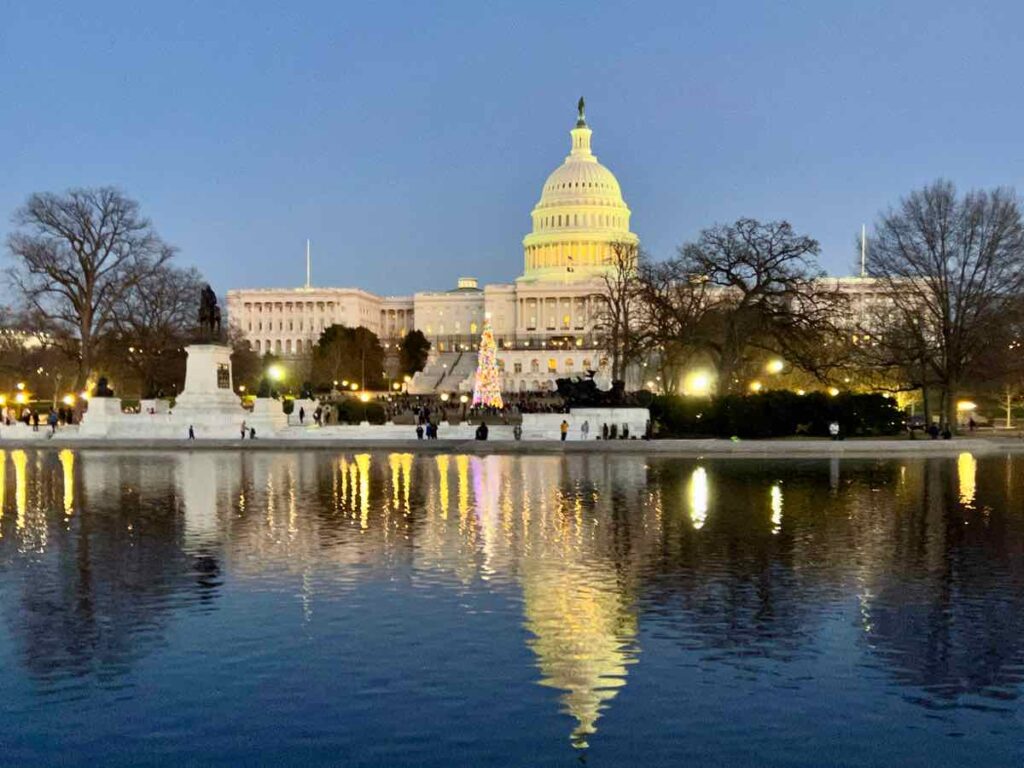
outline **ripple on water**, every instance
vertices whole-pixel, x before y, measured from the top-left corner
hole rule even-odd
[[[396,453],[76,454],[35,451],[0,456],[0,679],[8,752],[21,764],[131,764],[135,753],[159,763],[288,764],[414,765],[700,763],[799,765],[827,749],[850,765],[1010,764],[1019,754],[1016,732],[1024,670],[1024,462],[1016,459],[861,461],[701,461],[639,456],[417,456]]]

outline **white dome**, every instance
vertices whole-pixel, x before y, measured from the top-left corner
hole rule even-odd
[[[574,204],[585,204],[591,200],[603,204],[624,205],[619,184],[614,175],[594,158],[593,162],[581,162],[570,155],[564,164],[551,173],[544,185],[541,198],[537,206],[539,208],[557,205]]]
[[[595,276],[606,271],[609,264],[612,244],[619,243],[637,244],[638,238],[629,230],[631,213],[622,196],[620,185],[612,172],[600,163],[591,150],[591,131],[581,113],[575,128],[571,132],[571,151],[563,163],[550,174],[543,186],[540,199],[532,211],[532,231],[524,238],[525,266],[524,279],[577,279]]]

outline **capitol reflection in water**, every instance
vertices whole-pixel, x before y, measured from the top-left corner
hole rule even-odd
[[[662,721],[694,683],[683,668],[729,675],[732,694],[764,677],[804,668],[848,640],[841,662],[881,674],[872,691],[882,701],[898,690],[909,721],[926,711],[986,713],[990,755],[1001,755],[1001,734],[1022,711],[1019,700],[1024,664],[1024,530],[1020,459],[957,458],[901,461],[703,461],[635,456],[415,456],[407,453],[251,452],[120,453],[0,450],[0,609],[5,627],[0,674],[22,698],[12,715],[29,732],[56,693],[76,690],[74,711],[163,664],[180,663],[181,626],[218,626],[220,662],[244,672],[249,645],[234,642],[232,627],[258,625],[269,678],[282,672],[301,639],[312,671],[326,642],[351,638],[359,627],[334,621],[338,607],[373,583],[408,610],[387,615],[390,635],[368,640],[398,649],[422,628],[423,601],[450,595],[489,601],[485,629],[469,646],[495,666],[502,693],[489,716],[524,717],[516,707],[547,689],[554,695],[548,715],[531,707],[530,716],[558,726],[567,749],[630,753],[614,718],[633,724],[633,738],[673,755]],[[449,639],[483,630],[477,613],[465,607],[465,622],[444,627]],[[412,649],[407,654],[445,655],[444,634]],[[652,693],[676,674],[681,688],[667,701]],[[423,737],[456,738],[441,719]],[[28,742],[19,746],[26,760],[46,757]],[[283,734],[301,725],[278,711]],[[372,724],[394,713],[359,710]],[[481,732],[473,746],[484,755],[488,741]]]

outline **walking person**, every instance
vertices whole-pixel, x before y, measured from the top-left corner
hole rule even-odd
[[[424,436],[424,430],[422,424],[417,424],[415,430],[417,440],[422,440]]]
[[[585,442],[588,438],[589,432],[589,423],[586,419],[581,426],[581,437]]]
[[[299,415],[300,426],[304,425],[305,413],[304,407],[300,406],[299,412],[298,417]]]
[[[188,440],[195,440],[195,434],[193,425],[190,424],[188,428]]]
[[[48,424],[50,428],[50,436],[51,438],[55,435],[57,427],[58,421],[58,415],[57,410],[51,409],[48,416]]]
[[[521,424],[516,424],[513,429],[513,436],[515,441],[520,441],[522,438],[522,428]]]
[[[242,421],[240,431],[242,441],[245,439],[247,431],[247,425],[245,420]]]
[[[32,424],[34,433],[39,431],[40,418],[37,410],[32,410]]]
[[[563,419],[560,425],[560,438],[562,442],[566,441],[569,430],[569,425],[567,421]]]

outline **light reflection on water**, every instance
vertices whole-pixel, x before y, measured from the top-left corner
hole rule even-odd
[[[876,765],[873,736],[884,718],[886,763],[933,765],[965,757],[995,765],[1020,753],[1014,730],[1024,669],[1024,548],[1019,459],[958,458],[896,461],[702,461],[635,456],[513,456],[188,452],[167,454],[0,450],[0,690],[0,743],[15,764],[141,764],[131,746],[153,748],[151,763],[201,761],[333,764],[342,749],[355,765],[564,764],[582,753],[595,763],[728,759],[770,765],[801,765],[811,744],[847,749],[848,765]]]

